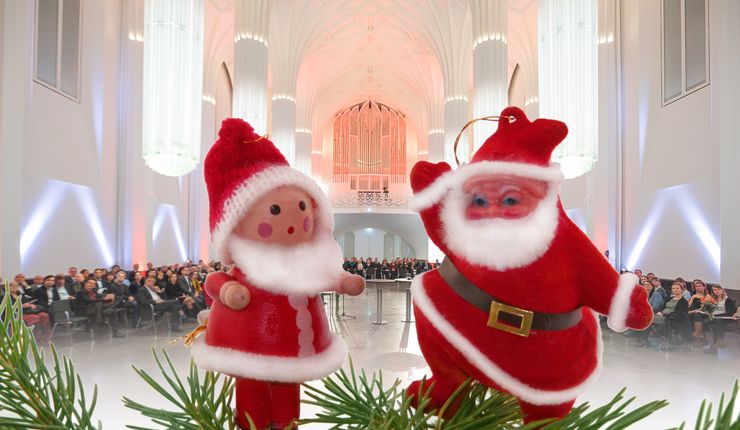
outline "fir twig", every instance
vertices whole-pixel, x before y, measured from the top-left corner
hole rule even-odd
[[[191,360],[188,377],[183,382],[166,351],[162,350],[163,361],[155,350],[153,354],[164,383],[159,382],[144,370],[134,367],[134,371],[153,389],[171,404],[172,409],[160,409],[151,407],[127,397],[123,398],[124,406],[139,412],[150,419],[157,427],[145,427],[129,425],[126,427],[137,430],[153,430],[158,429],[209,430],[236,429],[233,419],[232,402],[234,390],[233,378],[212,372],[201,372]]]
[[[101,429],[102,425],[99,421],[96,428],[92,418],[97,399],[97,387],[93,387],[93,395],[88,405],[82,381],[74,366],[72,360],[65,356],[60,357],[53,344],[49,344],[53,366],[47,367],[45,354],[37,345],[31,328],[26,326],[22,318],[23,311],[20,300],[11,305],[8,293],[0,305],[0,397],[0,428],[37,429],[77,429],[86,430]]]

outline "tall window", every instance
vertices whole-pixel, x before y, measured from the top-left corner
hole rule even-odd
[[[334,127],[333,180],[338,183],[350,183],[350,189],[357,190],[380,191],[388,188],[389,183],[405,183],[406,173],[406,129],[405,118],[403,114],[383,104],[367,101],[350,107],[337,114]]]
[[[81,23],[81,0],[36,0],[35,40],[35,80],[40,83],[75,100],[79,100],[80,47]]]
[[[662,55],[663,87],[663,104],[665,105],[705,86],[709,83],[708,15],[708,2],[704,0],[662,0]]]

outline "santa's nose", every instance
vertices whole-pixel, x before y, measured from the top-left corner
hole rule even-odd
[[[293,234],[295,230],[293,226],[291,226],[289,227],[287,232],[292,235]]]

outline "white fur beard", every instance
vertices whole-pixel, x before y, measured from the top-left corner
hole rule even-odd
[[[324,291],[331,291],[336,289],[344,272],[342,268],[343,257],[338,243],[330,236],[326,237],[321,236],[308,243],[291,246],[284,246],[269,244],[233,237],[229,239],[228,248],[232,260],[239,270],[243,272],[248,281],[258,288],[279,294],[290,295],[302,294],[312,296]]]
[[[465,210],[470,203],[460,187],[451,190],[442,202],[440,217],[444,231],[444,240],[450,251],[472,264],[486,267],[498,271],[524,267],[541,257],[548,249],[555,235],[559,217],[557,205],[558,197],[558,185],[550,184],[546,195],[533,212],[524,218],[511,220],[499,219],[468,220],[465,216]]]

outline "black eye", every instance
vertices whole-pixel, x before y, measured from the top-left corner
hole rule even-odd
[[[305,211],[306,209],[306,205],[305,201],[300,201],[299,206],[299,207],[301,211]]]
[[[512,197],[505,197],[501,202],[502,206],[515,206],[519,204],[520,200],[516,198]]]
[[[270,211],[272,215],[276,215],[280,214],[281,210],[281,209],[279,205],[273,205],[270,207]]]
[[[490,204],[487,198],[483,196],[476,194],[473,199],[473,204],[478,207],[486,207]]]

